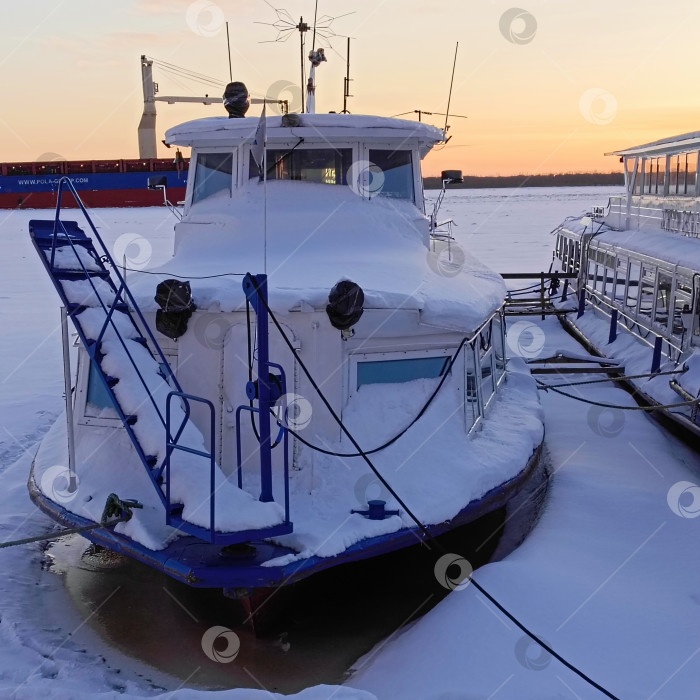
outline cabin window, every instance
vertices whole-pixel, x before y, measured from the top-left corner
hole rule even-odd
[[[645,177],[645,191],[647,194],[660,195],[664,195],[666,172],[666,156],[647,159],[647,171]]]
[[[199,153],[197,156],[192,200],[193,204],[219,193],[225,192],[231,197],[232,189],[233,153]]]
[[[267,149],[267,180],[291,180],[323,184],[340,185],[347,184],[346,176],[347,170],[352,166],[352,149],[314,148],[297,150],[285,149]],[[258,177],[259,173],[257,165],[251,155],[249,169],[249,178]]]
[[[381,170],[384,176],[384,181],[379,196],[395,198],[414,200],[414,181],[412,155],[411,150],[380,150],[370,149],[368,154],[369,160]]]
[[[636,176],[633,190],[633,194],[638,195],[645,193],[645,178],[647,163],[647,159],[639,159],[638,163]]]
[[[117,416],[115,408],[110,395],[100,377],[94,362],[90,359],[90,368],[88,377],[87,392],[87,396],[85,410],[85,417],[91,417],[111,418]]]
[[[391,359],[375,361],[358,361],[357,366],[357,377],[356,388],[358,389],[365,384],[388,383],[398,383],[407,382],[419,379],[440,377],[445,373],[450,358],[446,356],[438,356],[436,357],[424,357],[400,359]]]
[[[674,155],[670,157],[669,180],[669,195],[683,194],[684,177],[685,173],[681,171],[681,164],[685,168],[684,155]]]
[[[685,181],[684,194],[690,196],[695,196],[697,179],[698,163],[698,151],[686,154],[686,177]]]
[[[674,155],[671,157],[669,179],[669,194],[681,196],[694,196],[697,174],[697,170],[698,156],[697,152]]]

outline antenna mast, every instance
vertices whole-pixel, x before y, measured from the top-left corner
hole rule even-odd
[[[333,31],[331,25],[335,20],[353,13],[352,12],[337,16],[322,15],[318,18],[318,0],[315,1],[314,22],[312,27],[303,21],[302,16],[297,24],[288,11],[284,9],[278,9],[265,0],[278,16],[275,22],[256,22],[271,26],[277,31],[277,35],[273,42],[284,42],[293,34],[293,30],[299,31],[300,37],[300,51],[302,99],[301,112],[313,113],[315,109],[315,69],[326,60],[323,48],[316,48],[316,40],[317,34],[331,50],[335,50],[332,45],[331,38],[340,36]],[[309,54],[305,56],[305,34],[311,27],[313,31],[313,45]],[[311,65],[308,82],[306,79],[305,61],[311,61]],[[305,90],[307,93],[306,104],[304,96]]]
[[[351,80],[350,75],[350,36],[347,39],[347,47],[346,70],[346,75],[344,79],[344,85],[343,108],[342,113],[346,114],[349,113],[347,107],[347,99],[352,96],[349,92],[349,84]]]
[[[226,20],[226,34],[228,53],[228,64],[229,70],[230,82],[233,82],[232,77],[231,51],[230,45],[229,30],[229,24]]]
[[[448,99],[446,113],[445,125],[444,129],[445,137],[447,134],[449,113],[450,109],[450,105],[453,86],[454,75],[456,66],[457,54],[459,42],[456,42],[456,45],[454,59]]]

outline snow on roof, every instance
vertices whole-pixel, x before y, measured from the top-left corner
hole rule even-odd
[[[428,249],[428,226],[426,217],[409,201],[380,196],[368,201],[356,195],[349,187],[287,181],[268,181],[266,199],[264,186],[254,179],[232,197],[215,195],[192,206],[186,218],[176,226],[176,247],[173,259],[153,272],[191,278],[194,301],[199,309],[230,311],[244,309],[245,302],[240,279],[231,273],[260,273],[267,267],[270,305],[278,314],[302,307],[325,310],[330,289],[342,278],[349,278],[361,285],[365,292],[365,308],[398,308],[419,310],[423,323],[470,333],[475,329],[504,301],[505,289],[502,278],[455,244],[456,268],[444,275]],[[154,294],[157,277],[130,272],[130,286],[143,310],[155,310]]]
[[[606,153],[605,155],[627,156],[638,155],[661,155],[669,153],[677,153],[700,148],[700,131],[696,131],[680,135],[669,137],[645,144],[631,147],[623,150]]]
[[[676,265],[693,270],[700,270],[700,239],[687,236],[680,233],[650,227],[642,230],[624,230],[620,231],[604,228],[595,237],[596,243],[604,243],[623,253],[627,250],[662,260],[672,265]],[[563,228],[577,235],[582,235],[587,226],[579,219],[571,219],[566,222]]]
[[[297,138],[329,140],[336,139],[400,139],[409,144],[413,140],[430,147],[444,139],[444,131],[424,123],[400,119],[363,115],[335,114],[299,114],[300,126],[290,127],[282,126],[282,116],[266,117],[267,141],[286,140]],[[259,121],[258,117],[235,118],[211,117],[186,122],[167,130],[165,144],[190,147],[236,145],[253,140]]]

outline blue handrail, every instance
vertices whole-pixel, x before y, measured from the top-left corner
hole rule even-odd
[[[167,524],[205,541],[226,545],[290,533],[293,527],[289,519],[289,493],[288,438],[286,429],[281,425],[279,438],[284,433],[284,465],[285,521],[265,528],[231,532],[216,532],[216,512],[215,409],[211,401],[184,392],[130,290],[70,180],[64,177],[59,181],[56,213],[53,221],[30,221],[35,246],[64,304],[69,312],[101,383],[109,396],[122,423],[164,506]],[[138,416],[125,415],[113,390],[114,378],[107,376],[101,366],[102,356],[100,344],[108,327],[112,329],[138,378],[163,427],[166,445],[165,456],[161,464],[152,456],[146,456],[132,427]],[[244,290],[257,312],[263,351],[258,364],[258,381],[255,385],[259,404],[261,432],[261,501],[273,501],[270,432],[270,414],[278,398],[274,390],[286,386],[282,367],[268,361],[266,305],[257,296],[266,294],[266,276],[248,276],[244,282]],[[181,518],[182,505],[171,502],[171,456],[176,449],[210,460],[209,527],[205,529]],[[69,301],[63,283],[68,277],[89,283],[95,298],[105,315],[94,338],[88,338],[78,316],[86,307]],[[165,403],[165,417],[125,340],[140,343],[149,350],[154,362],[160,362],[160,373],[169,390]],[[210,451],[196,449],[179,443],[186,426],[191,419],[191,401],[208,405]],[[99,247],[73,222],[63,222],[60,217],[63,194],[71,191]],[[75,268],[56,267],[56,252],[58,247],[68,243],[78,264]],[[171,408],[173,397],[181,399],[184,415],[173,436],[171,428]],[[128,318],[136,334],[134,338],[125,338],[115,320],[114,311],[122,313]],[[109,286],[114,296],[114,300],[104,299],[93,277],[99,277]],[[88,269],[88,262],[81,257],[79,247],[95,261],[94,269]],[[275,368],[280,374],[271,376],[269,368]],[[110,276],[115,273],[117,282]]]

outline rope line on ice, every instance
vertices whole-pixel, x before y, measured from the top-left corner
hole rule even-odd
[[[700,404],[700,397],[692,400],[671,404],[662,405],[656,404],[645,406],[635,405],[637,406],[625,406],[596,401],[572,395],[546,383],[536,380],[540,389],[546,391],[551,390],[558,394],[577,401],[600,407],[613,409],[651,412],[659,410],[666,409],[694,406]]]
[[[652,373],[647,373],[635,375],[629,375],[613,376],[600,379],[569,382],[554,384],[549,384],[539,380],[537,382],[548,388],[559,388],[573,386],[578,386],[608,382],[625,381],[635,379],[651,378],[659,376],[679,374],[685,373],[688,369],[684,368],[683,369]]]
[[[144,507],[136,500],[122,500],[113,493],[108,496],[100,522],[85,526],[61,530],[28,538],[0,543],[0,549],[36,542],[48,541],[72,534],[78,534],[98,529],[115,527],[119,523],[129,521],[133,514],[131,509]]]
[[[320,398],[337,424],[370,468],[420,530],[434,545],[441,554],[449,554],[436,538],[408,507],[386,480],[359,445],[354,437],[335,411],[283,330],[280,324],[264,296],[260,294],[260,299],[285,343]],[[474,580],[473,573],[469,575],[470,580],[477,590],[483,595],[522,631],[537,644],[583,680],[609,698],[615,700],[619,699],[571,663],[564,658],[523,624],[499,602],[482,586]],[[260,292],[254,277],[250,275],[256,290]]]

